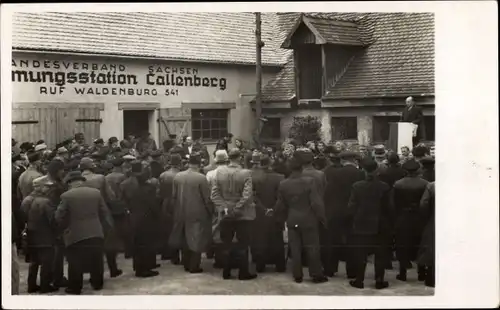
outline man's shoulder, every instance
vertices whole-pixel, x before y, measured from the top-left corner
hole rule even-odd
[[[65,198],[69,197],[78,196],[84,194],[87,198],[88,196],[89,195],[99,195],[100,197],[100,191],[97,189],[90,187],[84,186],[80,186],[82,187],[78,187],[70,189],[61,195],[61,198]]]

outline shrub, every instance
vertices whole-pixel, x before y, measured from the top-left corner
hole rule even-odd
[[[308,116],[303,117],[294,117],[289,133],[289,138],[297,141],[300,145],[304,145],[308,141],[321,141],[321,130],[322,124],[318,117]]]

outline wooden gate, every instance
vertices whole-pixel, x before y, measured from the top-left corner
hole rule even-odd
[[[177,135],[177,142],[180,142],[183,136],[187,136],[191,135],[191,109],[187,108],[170,108],[168,109],[160,109],[159,124],[159,134],[160,146],[165,140],[169,139],[169,134],[173,134]]]
[[[12,137],[21,143],[27,141],[36,142],[42,138],[50,148],[55,147],[56,144],[72,136],[78,132],[83,132],[87,140],[94,139],[100,136],[100,124],[102,120],[100,117],[100,110],[103,110],[103,104],[66,104],[30,103],[16,104],[12,111]]]

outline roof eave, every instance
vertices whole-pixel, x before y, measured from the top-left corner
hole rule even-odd
[[[236,65],[249,66],[253,66],[257,64],[253,62],[221,61],[205,59],[174,58],[164,57],[145,56],[129,54],[120,54],[98,53],[94,53],[82,52],[58,49],[40,49],[17,47],[13,47],[12,50],[13,53],[53,54],[57,55],[61,54],[66,55],[78,56],[99,57],[121,58],[126,59],[160,60],[165,61],[195,63],[218,64]],[[261,66],[270,67],[276,67],[283,68],[287,63],[275,63],[263,62]]]

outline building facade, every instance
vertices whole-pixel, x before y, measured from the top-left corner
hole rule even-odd
[[[159,146],[171,134],[193,137],[213,146],[217,140],[228,132],[247,141],[251,141],[254,123],[249,102],[256,93],[255,72],[255,46],[253,41],[254,17],[252,13],[216,13],[207,18],[206,13],[144,13],[17,13],[14,23],[12,67],[13,99],[13,138],[19,141],[36,141],[42,138],[51,146],[82,131],[88,141],[101,137],[106,140],[113,135],[121,139],[127,135],[149,131]],[[270,31],[264,33],[268,45],[263,55],[264,65],[263,79],[265,83],[279,71],[284,59],[278,49],[279,43],[273,44]],[[274,29],[274,15],[266,15],[263,22],[267,29]]]
[[[268,120],[262,131],[268,141],[278,141],[286,137],[295,116],[313,115],[322,120],[322,133],[324,141],[336,141],[341,140],[367,145],[386,142],[389,135],[389,123],[398,121],[405,105],[405,98],[411,95],[422,108],[424,116],[423,140],[433,141],[435,121],[434,114],[435,101],[434,94],[434,17],[432,13],[279,13],[283,41],[281,47],[289,52],[287,64],[264,88],[263,99],[264,114]]]

